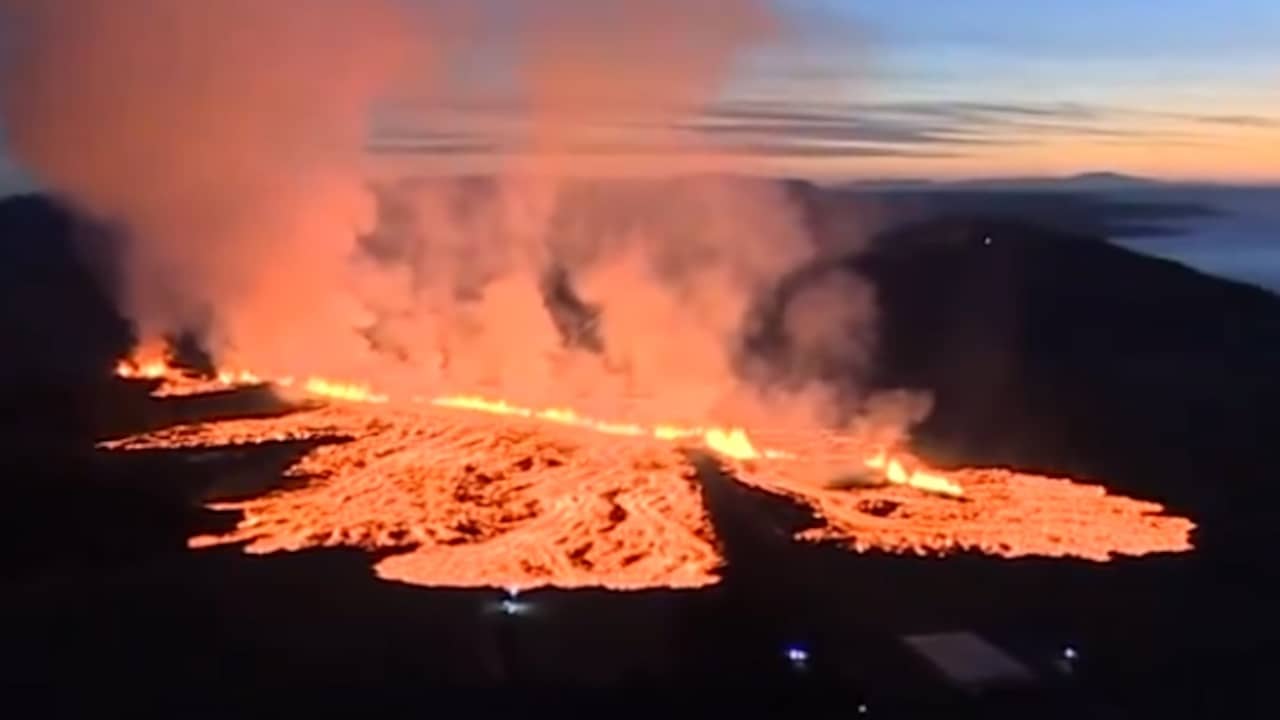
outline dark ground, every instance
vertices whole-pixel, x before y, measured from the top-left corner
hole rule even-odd
[[[606,712],[681,704],[682,691],[697,691],[717,708],[778,714],[825,699],[845,716],[867,701],[872,716],[1150,717],[1267,716],[1276,606],[1277,491],[1272,475],[1272,411],[1280,405],[1280,298],[1089,239],[969,216],[942,219],[881,238],[874,253],[810,273],[858,271],[876,280],[883,319],[879,379],[885,386],[929,387],[936,392],[937,411],[919,433],[918,450],[938,463],[994,464],[1102,480],[1123,493],[1159,500],[1202,524],[1194,554],[1112,562],[889,557],[792,544],[787,533],[806,523],[806,513],[705,471],[704,490],[730,564],[720,587],[689,593],[537,592],[537,615],[510,621],[491,613],[494,592],[431,590],[376,581],[364,554],[336,549],[248,558],[232,550],[188,552],[185,537],[234,520],[204,511],[197,504],[212,486],[268,486],[298,448],[266,448],[196,464],[178,454],[98,455],[92,438],[246,406],[264,408],[262,397],[159,405],[108,375],[112,362],[129,344],[127,329],[74,257],[71,238],[95,233],[37,199],[0,202],[0,336],[7,340],[0,376],[0,462],[8,491],[0,501],[0,682],[9,687],[0,708],[31,691],[48,704],[98,709],[122,702],[163,705],[186,716],[269,700],[296,711],[394,705],[429,714],[448,702],[481,701],[487,708],[518,699],[593,704]],[[904,633],[976,629],[1044,672],[1046,687],[1030,695],[971,699],[952,693],[897,641]],[[793,673],[780,653],[792,642],[808,643],[815,659],[808,673]],[[1081,649],[1078,672],[1068,679],[1049,666],[1068,642]]]

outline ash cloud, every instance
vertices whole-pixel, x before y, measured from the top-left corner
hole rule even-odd
[[[713,101],[742,54],[784,33],[767,0],[528,0],[514,4],[353,0],[174,2],[166,0],[0,0],[0,10],[13,30],[4,61],[4,123],[16,155],[41,183],[85,211],[128,228],[122,306],[144,338],[197,329],[217,362],[275,376],[313,374],[367,381],[394,393],[482,392],[533,404],[566,404],[616,417],[621,402],[636,419],[779,418],[779,404],[812,419],[818,406],[861,406],[860,372],[869,356],[875,306],[870,289],[847,277],[797,295],[781,316],[793,361],[773,374],[744,373],[744,332],[761,297],[776,291],[784,273],[813,259],[814,247],[802,215],[780,183],[710,177],[657,180],[586,180],[574,168],[573,149],[611,141],[630,119],[677,129]],[[399,98],[427,116],[479,96],[476,85],[503,89],[516,99],[493,141],[519,149],[492,178],[370,179],[365,152],[376,116]],[[635,155],[592,166],[608,175],[662,174],[654,160]],[[658,139],[687,156],[717,156],[722,150],[686,132]],[[503,47],[477,61],[477,51]]]

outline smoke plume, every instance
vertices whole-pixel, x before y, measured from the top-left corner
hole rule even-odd
[[[394,393],[489,392],[531,403],[615,404],[676,419],[761,411],[760,393],[743,391],[742,336],[755,302],[814,252],[803,221],[780,184],[715,177],[656,180],[586,180],[574,168],[578,159],[625,142],[628,128],[641,124],[666,147],[690,155],[722,152],[710,143],[670,129],[713,102],[738,59],[782,31],[766,0],[524,0],[518,3],[477,2],[464,13],[444,1],[352,0],[173,2],[166,0],[0,0],[12,37],[4,63],[4,123],[17,156],[42,184],[87,212],[128,228],[126,291],[119,300],[143,338],[196,329],[217,361],[279,376],[316,374],[369,382]],[[392,179],[370,184],[365,150],[380,116],[411,105],[413,119],[428,122],[457,102],[481,95],[476,85],[502,90],[505,105],[484,122],[493,145],[511,150],[492,178]],[[814,387],[831,387],[831,367],[865,365],[872,310],[869,290],[850,281],[804,294],[784,320],[800,363],[788,370],[787,397],[809,397]],[[626,152],[600,167],[623,177],[650,158]],[[846,376],[838,398],[860,402]]]

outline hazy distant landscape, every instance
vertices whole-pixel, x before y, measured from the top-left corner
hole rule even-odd
[[[888,216],[974,213],[1021,219],[1050,227],[1098,235],[1132,250],[1179,262],[1203,272],[1280,292],[1280,187],[1167,183],[1101,172],[1063,178],[1018,178],[946,182],[912,181],[859,182],[846,186],[879,199],[881,204],[892,209]]]
[[[1216,215],[1197,218],[1183,218],[1172,223],[1167,232],[1111,239],[1130,249],[1178,261],[1205,272],[1280,292],[1280,188],[1182,189],[1138,191],[1138,197],[1178,202],[1189,199],[1215,211]]]

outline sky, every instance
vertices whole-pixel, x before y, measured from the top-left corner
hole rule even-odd
[[[1280,3],[1268,0],[967,0],[961,3],[926,0],[782,0],[801,43],[758,56],[739,72],[726,103],[790,114],[792,137],[838,136],[847,156],[811,160],[812,171],[837,174],[947,176],[1037,175],[1109,170],[1180,179],[1280,179]]]
[[[780,39],[744,53],[706,113],[678,127],[679,132],[708,137],[763,174],[817,178],[938,178],[1065,175],[1095,171],[1113,171],[1165,179],[1258,182],[1280,182],[1280,3],[1273,0],[774,0],[787,30]],[[485,166],[471,162],[494,149],[475,129],[484,125],[465,112],[428,114],[395,106],[377,112],[368,148],[373,164],[399,172],[437,166],[468,172]],[[584,168],[623,141],[606,133],[585,141]],[[4,153],[0,126],[0,189],[20,183],[22,172]],[[662,148],[631,133],[632,152],[658,152]]]
[[[701,132],[751,158],[751,167],[764,173],[822,179],[1056,176],[1105,170],[1177,181],[1280,182],[1280,2],[1269,0],[1015,0],[775,0],[788,29],[781,40],[746,53],[706,116],[682,129]],[[432,123],[407,133],[384,132],[372,144],[386,162],[412,165],[434,150],[448,151],[450,164],[464,162],[471,142],[463,129],[479,126],[474,116]]]

